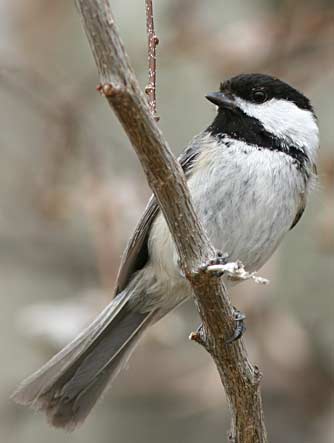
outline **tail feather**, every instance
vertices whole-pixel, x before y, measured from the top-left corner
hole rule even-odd
[[[25,380],[13,395],[14,400],[20,404],[29,405],[36,409],[45,411],[50,423],[57,427],[64,427],[71,430],[80,423],[82,423],[109,383],[113,380],[129,357],[143,331],[153,320],[155,313],[139,313],[133,311],[126,305],[132,293],[124,290],[115,300],[106,307],[93,323],[89,326],[75,339],[40,369]]]
[[[72,431],[76,426],[83,422],[108,385],[110,385],[128,360],[142,332],[143,326],[147,326],[150,322],[153,315],[150,313],[132,335],[110,359],[110,362],[100,369],[94,378],[85,386],[76,380],[77,374],[73,378],[63,390],[60,397],[51,407],[47,412],[50,423],[56,427],[64,427]],[[84,368],[83,364],[80,368]]]
[[[64,385],[60,394],[68,398],[71,398],[77,395],[81,390],[90,385],[98,376],[102,372],[106,370],[117,356],[118,354],[122,353],[123,349],[127,348],[132,338],[136,336],[138,332],[151,317],[146,314],[123,312],[123,315],[116,318],[117,324],[112,323],[103,333],[98,339],[98,343],[94,343],[94,348],[92,353],[89,348],[82,358],[84,358],[75,372],[75,379],[71,380]],[[113,333],[117,329],[117,336]],[[129,330],[132,333],[129,335]]]
[[[38,409],[38,404],[34,404],[42,390],[45,391],[64,373],[75,359],[79,357],[105,328],[117,315],[125,305],[130,297],[131,293],[122,292],[112,301],[88,327],[71,342],[53,357],[37,371],[23,381],[13,395],[13,399],[18,403],[25,405],[29,405]]]

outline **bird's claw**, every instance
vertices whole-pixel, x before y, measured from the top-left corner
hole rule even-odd
[[[233,311],[234,318],[236,322],[236,326],[234,330],[233,334],[230,338],[225,341],[225,345],[231,344],[241,338],[246,329],[246,327],[244,323],[244,321],[246,317],[243,313],[238,310],[234,308],[234,313]]]

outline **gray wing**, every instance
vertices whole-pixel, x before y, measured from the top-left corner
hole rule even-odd
[[[294,228],[300,220],[304,212],[306,205],[306,197],[304,193],[303,192],[300,196],[300,204],[298,209],[294,220],[290,228],[290,230]],[[312,171],[315,176],[317,176],[318,175],[317,170],[317,168],[315,164],[313,164],[312,167]]]
[[[303,194],[301,194],[301,199],[300,204],[298,209],[294,220],[290,228],[291,231],[297,224],[300,220],[303,214],[305,209],[306,203],[305,195]]]
[[[154,196],[152,196],[149,201],[143,215],[138,223],[132,236],[123,254],[120,267],[117,278],[116,289],[115,293],[117,294],[125,289],[129,282],[133,273],[144,267],[147,262],[149,257],[148,248],[148,240],[150,229],[154,220],[159,212],[159,206]]]
[[[138,223],[132,236],[123,254],[120,267],[117,278],[116,285],[116,294],[124,290],[132,277],[133,273],[143,268],[149,259],[148,241],[151,225],[160,211],[159,206],[154,196],[152,196],[147,205],[143,215]],[[192,143],[189,146],[178,159],[186,176],[189,176],[194,161],[198,155],[200,146],[200,135],[193,139]]]

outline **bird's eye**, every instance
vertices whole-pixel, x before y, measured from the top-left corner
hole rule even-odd
[[[261,90],[258,90],[253,92],[253,98],[256,103],[263,103],[267,100],[267,96],[265,92]]]

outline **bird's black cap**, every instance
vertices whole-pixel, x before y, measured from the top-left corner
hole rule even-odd
[[[232,94],[251,102],[258,103],[264,102],[271,99],[284,99],[293,102],[301,109],[307,110],[314,112],[309,99],[296,89],[280,79],[264,74],[253,73],[251,74],[242,74],[231,78],[220,85],[220,92],[228,95]]]

